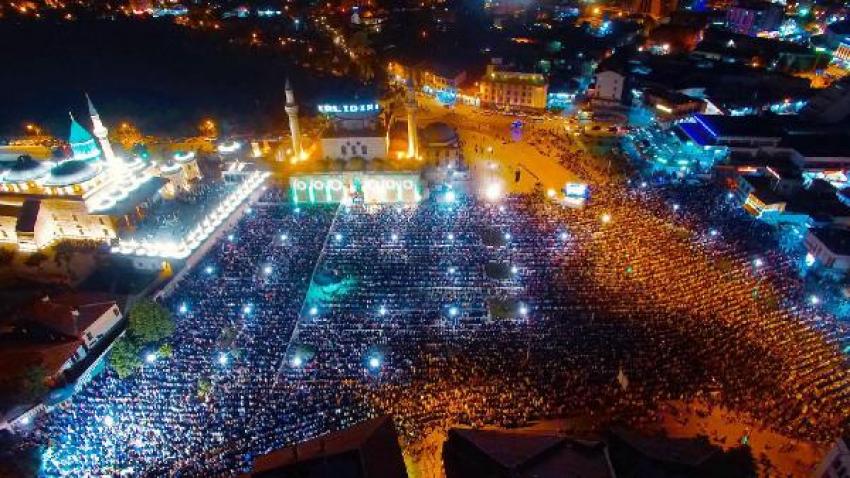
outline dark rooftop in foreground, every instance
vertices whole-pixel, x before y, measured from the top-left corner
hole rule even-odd
[[[259,478],[402,478],[407,475],[396,433],[391,418],[387,415],[362,422],[347,429],[332,433],[291,446],[278,449],[257,458],[252,472],[246,477]]]
[[[809,231],[813,235],[819,240],[832,252],[838,255],[850,256],[850,231],[844,229],[832,228],[814,228]]]

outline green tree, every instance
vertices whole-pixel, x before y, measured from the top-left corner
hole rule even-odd
[[[35,365],[26,368],[23,373],[20,382],[22,397],[25,401],[33,401],[38,399],[44,395],[49,390],[46,384],[47,374],[46,369],[40,365]]]
[[[162,344],[159,349],[159,354],[164,358],[170,358],[173,354],[173,348],[171,344],[168,343]]]
[[[139,346],[131,339],[125,336],[116,342],[111,351],[109,358],[109,362],[111,366],[116,372],[121,379],[128,377],[134,373],[137,368],[141,366],[142,362],[139,355],[141,350]]]
[[[210,392],[212,388],[212,383],[209,379],[205,378],[200,378],[198,381],[198,398],[204,399]]]
[[[136,303],[129,311],[129,326],[128,331],[137,342],[142,345],[159,341],[168,337],[174,332],[175,326],[174,322],[169,311],[155,301],[148,299],[143,299]]]
[[[43,262],[49,258],[44,254],[39,252],[35,252],[28,257],[27,258],[24,263],[29,267],[38,267]]]

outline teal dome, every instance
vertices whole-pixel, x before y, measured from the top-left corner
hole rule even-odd
[[[101,155],[94,137],[71,116],[71,125],[69,139],[68,141],[72,150],[74,159],[79,160],[95,159]]]
[[[3,176],[3,181],[13,183],[19,183],[34,180],[45,175],[51,167],[52,163],[45,161],[38,161],[27,155],[22,155],[13,163],[4,164],[4,168],[8,167]]]
[[[83,160],[78,160],[74,159],[63,162],[50,169],[49,173],[45,178],[43,182],[44,186],[65,186],[82,183],[92,178],[98,173],[98,169],[91,164]]]

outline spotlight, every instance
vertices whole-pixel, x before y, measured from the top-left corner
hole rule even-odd
[[[303,360],[300,356],[296,355],[292,358],[291,362],[292,366],[298,368],[302,366],[303,364]]]
[[[218,357],[218,363],[223,366],[223,365],[227,365],[229,359],[226,353],[220,353]]]
[[[103,417],[103,423],[108,427],[112,427],[114,424],[115,423],[113,417],[109,415]]]
[[[454,191],[450,190],[445,193],[444,197],[444,201],[447,203],[454,203],[456,200],[456,194]]]
[[[146,355],[145,360],[148,363],[152,363],[156,361],[157,357],[156,353],[151,352]]]
[[[374,370],[378,369],[381,365],[381,360],[377,357],[374,357],[370,358],[368,363],[369,367],[370,368]]]
[[[603,213],[600,218],[601,222],[605,224],[610,223],[611,219],[612,219],[610,214],[608,213]]]
[[[316,316],[318,313],[318,308],[314,306],[309,309],[309,314],[312,316]]]
[[[212,266],[206,266],[205,269],[206,274],[210,275],[211,274],[215,271],[214,270]]]
[[[488,200],[492,201],[496,201],[500,198],[501,194],[501,186],[496,183],[491,183],[486,187],[485,191],[485,195]]]

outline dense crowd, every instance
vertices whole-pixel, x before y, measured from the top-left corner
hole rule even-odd
[[[789,257],[771,250],[764,231],[726,210],[731,207],[716,190],[670,191],[605,186],[594,189],[591,207],[571,210],[536,197],[507,198],[496,204],[478,202],[459,192],[453,202],[440,190],[418,205],[355,205],[336,208],[290,205],[272,188],[166,300],[178,320],[173,357],[153,360],[127,381],[106,372],[45,421],[38,435],[49,441],[45,471],[49,475],[114,472],[123,468],[150,475],[205,476],[228,475],[246,469],[255,454],[334,430],[379,413],[391,413],[411,454],[429,433],[455,424],[517,426],[538,418],[582,416],[600,424],[622,419],[637,426],[654,421],[656,405],[668,399],[695,399],[734,410],[791,436],[825,442],[847,425],[844,412],[850,404],[850,383],[840,346],[848,341],[848,328],[806,301]]]

